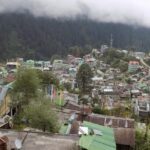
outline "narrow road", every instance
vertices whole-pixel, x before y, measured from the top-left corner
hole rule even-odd
[[[140,61],[143,65],[144,66],[148,68],[150,71],[150,66],[149,65],[145,63],[143,59],[140,59]],[[141,78],[139,82],[143,82],[143,81],[145,77]],[[145,76],[148,77],[150,75]]]
[[[149,69],[150,69],[150,66],[149,65],[145,63],[143,59],[140,59],[140,61],[143,65]]]

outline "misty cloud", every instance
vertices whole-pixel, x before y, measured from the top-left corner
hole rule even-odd
[[[129,24],[135,24],[143,26],[150,27],[150,1],[148,0],[0,0],[0,13],[11,12],[21,12],[28,11],[31,13],[35,16],[41,16],[55,18],[63,18],[74,19],[79,16],[85,16],[92,20],[104,22],[122,23]]]

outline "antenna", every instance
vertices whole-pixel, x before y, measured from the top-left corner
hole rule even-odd
[[[22,147],[22,141],[20,139],[16,139],[15,141],[15,145],[17,149],[18,150],[20,150]]]
[[[113,35],[111,33],[110,42],[110,48],[113,48]]]

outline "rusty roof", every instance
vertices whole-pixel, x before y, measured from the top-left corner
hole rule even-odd
[[[87,121],[88,121],[101,125],[108,126],[114,128],[134,128],[134,119],[127,118],[123,118],[119,117],[109,116],[94,114],[90,114],[84,119]]]
[[[130,128],[114,128],[115,137],[116,141],[117,144],[124,145],[128,145],[132,147],[136,146],[135,145],[135,130]]]

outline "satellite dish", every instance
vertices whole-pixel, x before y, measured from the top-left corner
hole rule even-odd
[[[16,139],[15,141],[15,145],[17,149],[18,150],[22,148],[22,141],[20,139]]]

